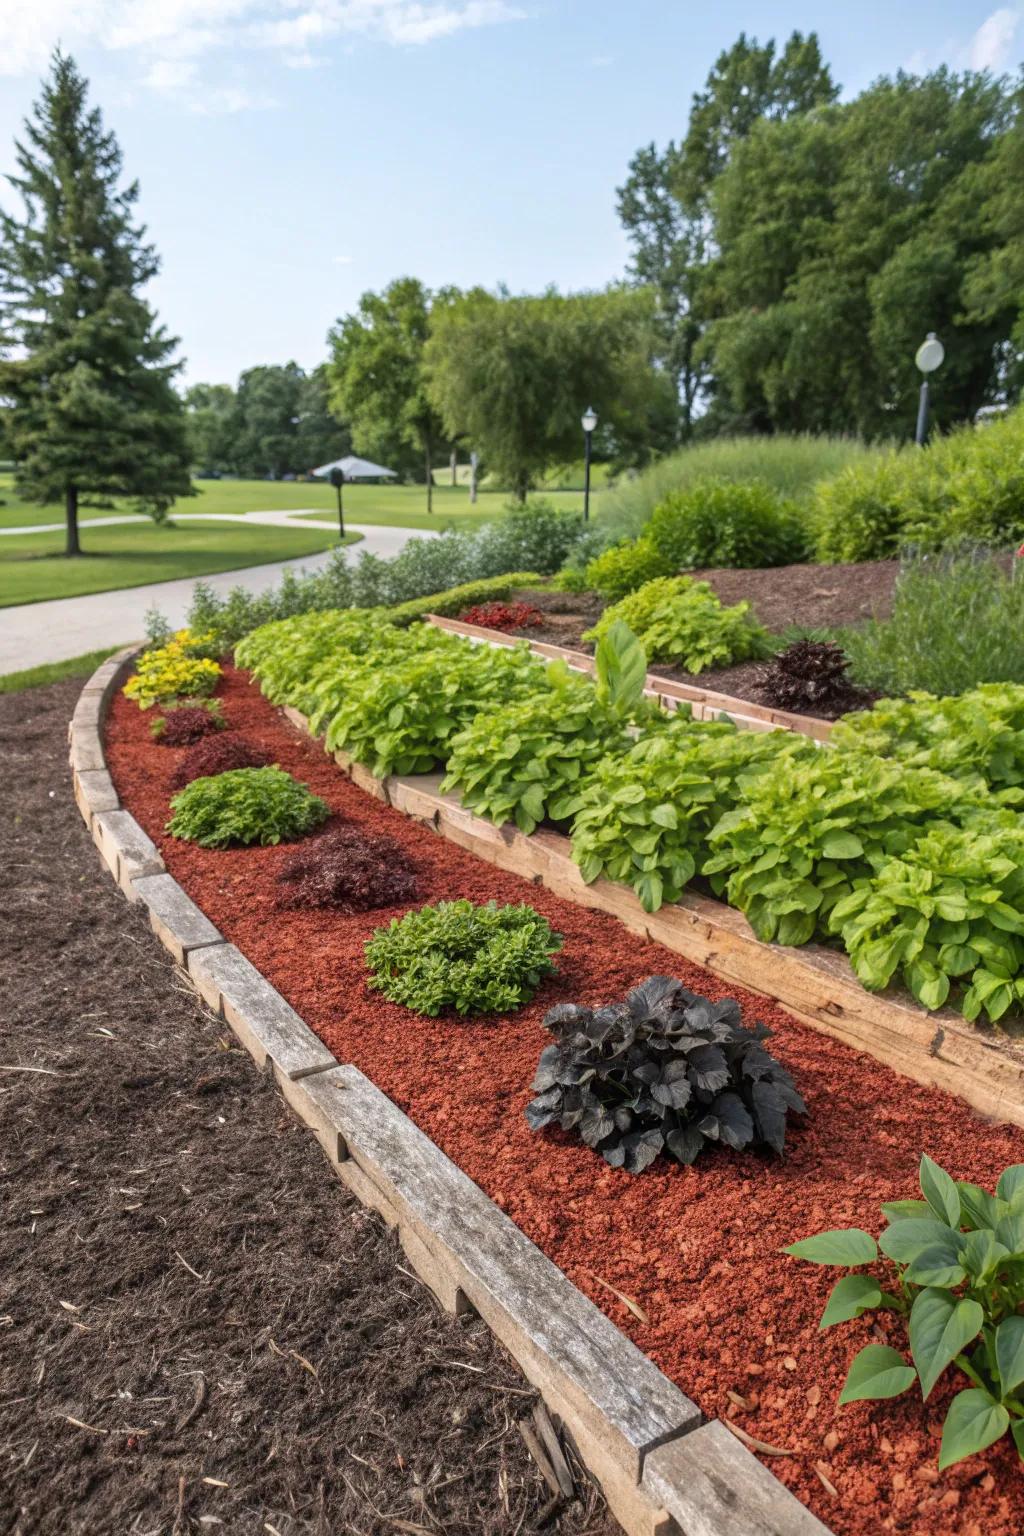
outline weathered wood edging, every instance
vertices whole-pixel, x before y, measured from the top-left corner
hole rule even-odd
[[[562,1431],[570,1437],[629,1536],[831,1536],[826,1527],[717,1421],[705,1423],[698,1408],[533,1244],[497,1206],[352,1064],[340,1064],[278,992],[216,928],[167,872],[158,851],[120,802],[106,766],[101,733],[109,703],[139,648],[129,647],[104,663],[84,687],[68,731],[75,798],[102,858],[127,899],[145,904],[155,931],[208,1006],[226,1022],[304,1123],[315,1133],[337,1175],[395,1228],[413,1268],[450,1312],[476,1310],[539,1391]]]
[[[646,913],[632,889],[602,878],[588,886],[572,858],[569,838],[543,829],[527,836],[510,823],[499,827],[463,807],[455,795],[440,793],[441,774],[378,778],[343,752],[333,753],[336,763],[357,785],[498,867],[544,886],[567,901],[614,915],[630,930],[659,943],[727,980],[779,1002],[798,1018],[918,1082],[954,1093],[982,1115],[1024,1127],[1024,1043],[969,1023],[951,1007],[929,1012],[896,988],[877,994],[863,988],[845,955],[814,943],[794,948],[759,941],[743,914],[719,901],[691,893],[653,913]],[[288,706],[284,712],[296,726],[311,735],[305,715]]]
[[[666,709],[673,711],[683,704],[689,704],[696,720],[712,720],[727,717],[741,728],[761,731],[787,729],[824,742],[830,739],[833,722],[763,705],[690,684],[684,684],[652,672],[647,674],[644,693],[659,700]],[[594,658],[586,653],[547,642],[536,641],[439,615],[427,615],[425,620],[434,626],[465,638],[497,645],[511,646],[526,640],[533,652],[543,658],[564,660],[573,669],[593,673],[595,669]]]

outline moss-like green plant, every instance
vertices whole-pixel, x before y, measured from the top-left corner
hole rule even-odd
[[[375,931],[365,950],[371,975],[369,985],[410,1010],[432,1017],[452,1008],[460,1014],[498,1014],[517,1008],[532,997],[545,976],[555,968],[551,957],[562,947],[562,937],[554,933],[545,918],[526,905],[475,905],[467,899],[425,907],[392,921],[387,928]]]
[[[167,830],[174,836],[210,848],[223,848],[233,843],[269,845],[297,837],[320,825],[330,813],[327,804],[287,773],[276,766],[235,770],[196,779],[173,797]]]

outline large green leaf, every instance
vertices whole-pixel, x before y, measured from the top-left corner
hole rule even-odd
[[[960,1261],[974,1280],[979,1282],[986,1278],[1001,1261],[1009,1256],[1009,1249],[1005,1248],[989,1229],[981,1229],[969,1233],[963,1238],[960,1253]]]
[[[922,1193],[934,1214],[951,1228],[959,1228],[961,1219],[961,1209],[960,1196],[955,1182],[950,1175],[924,1153],[921,1159],[919,1174]]]
[[[874,1262],[879,1254],[875,1241],[866,1231],[856,1228],[845,1229],[834,1229],[796,1242],[784,1250],[787,1254],[818,1264],[849,1268]]]
[[[880,1305],[881,1299],[881,1290],[877,1281],[866,1275],[854,1274],[842,1277],[833,1288],[819,1325],[822,1330],[841,1322],[855,1319],[864,1311]]]
[[[1008,1167],[1002,1174],[998,1182],[996,1192],[998,1197],[1007,1201],[1015,1201],[1018,1196],[1024,1200],[1024,1164],[1019,1164]]]
[[[886,1255],[900,1263],[909,1264],[925,1249],[938,1248],[946,1253],[951,1264],[957,1262],[960,1236],[944,1223],[932,1218],[910,1218],[892,1224],[879,1237],[879,1246]]]
[[[907,1390],[918,1377],[915,1369],[907,1365],[903,1357],[891,1347],[870,1343],[862,1348],[852,1362],[838,1402],[843,1404],[864,1400],[875,1400],[895,1397]]]
[[[982,1389],[972,1388],[959,1392],[950,1405],[943,1428],[939,1460],[940,1470],[983,1450],[997,1441],[1007,1430],[1010,1420],[1006,1409]]]
[[[995,1340],[996,1363],[999,1372],[1002,1398],[1008,1397],[1024,1380],[1024,1316],[1014,1315],[1003,1320],[996,1329]]]
[[[942,1373],[953,1360],[980,1332],[984,1321],[983,1309],[977,1302],[967,1299],[959,1299],[942,1289],[928,1288],[921,1291],[913,1303],[909,1323],[909,1334],[911,1351],[921,1382],[923,1398],[927,1399]]]
[[[961,1204],[961,1212],[965,1225],[972,1228],[995,1227],[1001,1215],[1005,1214],[1007,1208],[1006,1204],[979,1186],[966,1181],[959,1181],[957,1185]]]

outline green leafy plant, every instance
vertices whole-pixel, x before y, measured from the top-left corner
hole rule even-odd
[[[521,700],[545,687],[545,668],[524,643],[511,647],[477,646],[455,639],[455,647],[439,653],[433,650],[383,665],[364,666],[351,674],[343,701],[327,723],[325,740],[329,750],[341,749],[379,775],[424,773],[447,761],[454,736],[479,712],[492,710],[504,700]],[[313,717],[318,725],[325,711]]]
[[[188,629],[177,632],[165,645],[146,650],[139,656],[134,673],[122,690],[125,696],[136,701],[141,709],[148,709],[159,703],[167,703],[181,697],[202,697],[213,691],[221,677],[221,666],[204,652],[210,639],[208,635],[194,637]]]
[[[172,816],[166,827],[173,836],[210,848],[223,848],[233,843],[269,845],[297,837],[320,825],[330,813],[327,804],[279,767],[269,766],[234,770],[194,780],[171,799]]]
[[[655,975],[629,993],[625,1001],[595,1009],[569,1004],[552,1008],[543,1021],[557,1039],[542,1052],[532,1088],[537,1096],[526,1108],[526,1119],[534,1131],[550,1125],[577,1132],[584,1144],[597,1150],[611,1166],[641,1173],[661,1153],[689,1165],[712,1144],[739,1150],[763,1147],[782,1153],[788,1112],[807,1112],[790,1075],[761,1045],[770,1033],[761,1023],[746,1029],[741,1023],[739,1005],[731,999],[713,1003],[687,990],[680,981]]]
[[[695,675],[711,667],[726,665],[769,654],[767,633],[749,617],[749,604],[742,602],[725,609],[708,584],[685,576],[652,580],[605,611],[598,622],[583,638],[598,640],[617,620],[626,623],[639,639],[651,661],[673,662]]]
[[[712,855],[702,866],[717,893],[726,892],[728,901],[746,914],[758,938],[798,946],[827,930],[828,913],[862,881],[869,879],[878,860],[904,855],[928,822],[937,818],[955,819],[959,813],[988,800],[982,786],[975,794],[961,781],[925,769],[910,771],[897,762],[884,762],[870,755],[819,749],[795,762],[784,757],[745,783],[742,803],[724,815],[707,836]]]
[[[657,718],[657,706],[642,699],[647,663],[642,647],[625,624],[611,627],[596,648],[596,683],[556,661],[546,669],[546,688],[496,710],[478,713],[452,741],[442,791],[457,790],[466,806],[500,824],[511,819],[527,835],[544,819],[563,820],[572,815],[591,770],[605,755],[625,751],[630,743],[630,722]]]
[[[673,573],[695,568],[734,567],[744,569],[778,566],[801,561],[807,554],[807,538],[800,512],[794,503],[785,499],[763,480],[735,481],[707,478],[683,490],[672,491],[656,507],[644,534]]]
[[[919,1164],[922,1199],[899,1200],[881,1207],[889,1224],[877,1240],[860,1228],[829,1231],[794,1243],[784,1251],[808,1262],[851,1270],[835,1285],[820,1323],[822,1330],[882,1307],[906,1318],[912,1366],[897,1349],[878,1343],[866,1344],[853,1359],[839,1401],[843,1403],[894,1398],[918,1382],[925,1402],[951,1365],[972,1383],[954,1396],[944,1420],[938,1465],[941,1470],[986,1449],[1009,1431],[1023,1461],[1024,1457],[1024,1218],[1024,1163],[1009,1167],[1000,1175],[994,1195],[972,1183],[956,1181],[926,1155]],[[885,1290],[875,1274],[860,1272],[879,1261],[879,1251],[892,1263],[893,1279]]]
[[[552,957],[562,947],[562,937],[554,933],[545,919],[527,905],[475,905],[464,899],[420,908],[376,931],[364,949],[371,974],[368,985],[384,993],[390,1000],[432,1018],[451,1008],[460,1014],[499,1014],[519,1007],[533,996],[545,976],[555,969]]]
[[[506,599],[519,589],[535,587],[543,584],[543,578],[535,572],[516,571],[511,573],[470,582],[403,603],[390,609],[389,616],[392,622],[399,625],[406,625],[429,614],[455,616],[466,608],[489,600]]]
[[[932,824],[901,858],[873,855],[874,875],[833,906],[828,925],[839,933],[859,979],[869,989],[880,989],[898,976],[922,1005],[932,1010],[943,1006],[953,993],[967,1019],[977,1019],[983,1011],[992,1023],[1024,1004],[1024,831],[1017,816],[979,813],[975,825],[956,827],[941,822]]]
[[[673,567],[647,536],[633,540],[621,541],[596,556],[586,567],[580,589],[596,591],[608,600],[616,601],[656,578],[674,574]]]
[[[738,805],[745,780],[782,757],[795,762],[816,752],[809,740],[786,732],[740,732],[729,722],[694,722],[677,712],[662,734],[644,736],[624,754],[602,760],[579,797],[572,825],[572,855],[588,884],[602,876],[633,886],[646,911],[657,911],[664,902],[675,902],[709,855],[708,834],[726,812]]]
[[[851,714],[838,722],[831,735],[835,747],[873,754],[886,759],[897,758],[911,768],[925,767],[970,780],[980,775],[994,790],[1024,785],[1024,684],[997,683],[984,685],[958,697],[940,697],[914,691],[907,699],[882,699],[869,711]]]

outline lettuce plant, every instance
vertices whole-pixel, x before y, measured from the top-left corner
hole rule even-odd
[[[963,828],[940,822],[932,824],[901,857],[872,856],[873,874],[834,906],[828,923],[832,931],[839,933],[860,981],[871,990],[880,989],[898,976],[925,1008],[941,1008],[955,988],[964,1015],[973,1021],[984,1011],[992,1023],[1024,1003],[1024,829],[1014,815],[979,812],[974,822]]]
[[[748,602],[724,608],[708,583],[684,576],[653,579],[606,610],[595,627],[585,633],[583,638],[599,640],[617,620],[625,622],[638,637],[650,660],[676,663],[691,674],[769,654],[766,632],[750,616]]]
[[[770,1032],[760,1023],[746,1029],[741,1023],[739,1005],[731,999],[713,1003],[687,990],[679,980],[655,975],[629,993],[625,1001],[593,1009],[567,1003],[551,1009],[543,1021],[557,1039],[542,1052],[533,1085],[536,1096],[524,1112],[532,1130],[554,1125],[576,1133],[611,1165],[639,1174],[661,1153],[689,1165],[711,1144],[738,1150],[763,1147],[782,1153],[788,1112],[807,1112],[790,1076],[762,1046]]]
[[[277,766],[239,769],[195,779],[171,799],[172,816],[166,827],[173,836],[210,848],[223,848],[233,843],[270,845],[297,837],[320,825],[329,814],[329,806],[307,788]]]
[[[716,891],[745,913],[760,939],[799,946],[827,928],[828,913],[861,882],[869,879],[878,860],[901,856],[911,846],[926,823],[937,818],[951,818],[986,798],[982,787],[973,795],[963,782],[926,769],[910,772],[899,762],[884,762],[871,755],[818,749],[794,762],[785,756],[745,784],[742,803],[723,816],[707,837],[712,854],[703,867]]]
[[[466,806],[500,824],[511,819],[527,835],[544,819],[569,819],[580,802],[580,793],[595,765],[607,755],[624,752],[630,745],[629,725],[633,720],[656,721],[659,707],[643,698],[647,663],[642,647],[625,625],[618,624],[607,632],[597,647],[596,683],[556,661],[546,669],[546,688],[494,711],[478,713],[453,740],[442,790],[457,790]]]
[[[927,767],[959,777],[981,776],[994,790],[1024,785],[1024,684],[991,683],[956,697],[938,697],[917,691],[905,699],[881,699],[870,711],[849,715],[837,723],[832,738],[834,745],[901,760],[912,767]]]
[[[817,751],[807,739],[784,732],[740,732],[729,721],[693,722],[678,712],[660,735],[645,735],[624,754],[602,760],[579,797],[572,825],[572,855],[588,884],[602,876],[633,886],[646,911],[656,912],[664,902],[675,902],[709,855],[708,834],[723,815],[739,803],[746,780],[780,758],[798,762]]]
[[[851,1271],[835,1284],[819,1326],[824,1329],[882,1307],[906,1318],[912,1366],[900,1351],[878,1342],[865,1345],[852,1360],[839,1401],[843,1403],[893,1398],[919,1383],[924,1402],[952,1365],[971,1383],[953,1397],[944,1420],[938,1465],[940,1470],[986,1449],[1009,1431],[1024,1461],[1024,1268],[1024,1163],[1009,1167],[1000,1175],[994,1195],[972,1183],[957,1181],[925,1155],[919,1167],[922,1198],[897,1201],[881,1207],[889,1224],[877,1240],[860,1228],[833,1230],[797,1242],[784,1250],[794,1257]],[[892,1279],[885,1284],[876,1276],[880,1251],[891,1264]]]
[[[376,930],[364,949],[371,974],[368,985],[413,1011],[432,1017],[451,1009],[461,1014],[500,1014],[519,1007],[533,996],[545,976],[555,969],[552,958],[564,942],[541,915],[525,904],[499,906],[493,901],[478,907],[466,899],[424,907],[392,921],[387,928]]]

